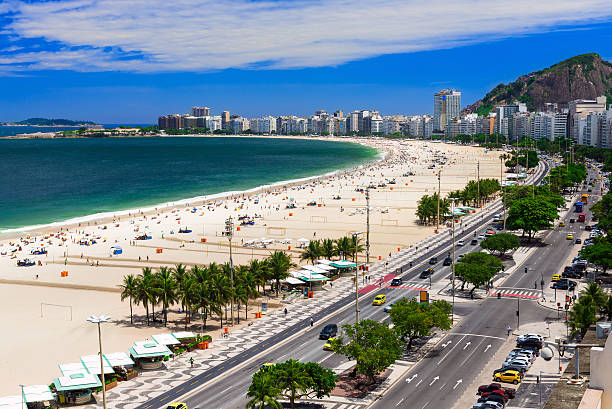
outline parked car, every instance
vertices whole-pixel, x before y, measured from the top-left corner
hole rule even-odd
[[[494,380],[498,382],[507,382],[512,383],[516,385],[517,384],[521,381],[521,376],[518,371],[512,370],[507,370],[502,372],[494,374]]]
[[[403,281],[401,277],[396,277],[391,280],[390,286],[395,287],[402,285]]]
[[[507,362],[502,363],[502,367],[514,366],[517,367],[525,368],[525,371],[529,369],[531,365],[531,362],[527,359],[520,358],[516,358],[509,361],[505,361]]]
[[[326,339],[326,340],[337,335],[337,332],[338,328],[337,324],[327,324],[321,331],[319,335],[319,339]]]
[[[573,290],[576,286],[576,282],[565,278],[566,279],[562,279],[555,282],[551,285],[551,289],[566,290]]]
[[[578,278],[578,279],[582,278],[582,273],[570,267],[570,269],[566,270],[562,273],[562,277],[567,278]]]
[[[586,225],[584,228],[584,230],[589,231],[591,231],[593,227],[590,225]]]
[[[432,265],[434,265],[438,263],[438,258],[434,256],[435,257],[433,257],[429,260],[429,264]]]
[[[500,389],[503,386],[499,383],[491,383],[487,385],[483,385],[479,386],[477,393],[479,395],[486,392],[491,392],[491,391]]]
[[[495,374],[503,372],[507,370],[513,370],[519,372],[522,378],[527,370],[525,368],[516,366],[514,366],[510,365],[503,368],[500,368],[496,370],[492,373],[495,378]]]
[[[560,274],[554,274],[551,279],[552,283],[553,282],[560,280],[562,277],[562,275]]]

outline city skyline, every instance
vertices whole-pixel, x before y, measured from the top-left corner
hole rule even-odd
[[[215,5],[184,0],[184,7],[199,5],[212,13],[198,23],[210,30],[208,34],[194,28],[192,19],[182,13],[168,15],[168,25],[183,23],[192,35],[179,52],[169,49],[177,39],[164,29],[152,40],[157,47],[152,47],[144,35],[157,20],[130,26],[126,21],[143,6],[138,3],[115,23],[84,27],[93,20],[105,22],[116,5],[85,1],[80,8],[74,1],[22,3],[16,0],[0,4],[0,85],[5,91],[0,107],[0,121],[14,121],[36,116],[91,120],[101,123],[152,123],[160,115],[204,103],[251,117],[292,113],[306,115],[319,109],[351,111],[369,106],[389,115],[433,114],[431,94],[447,87],[462,91],[462,107],[479,99],[499,83],[507,83],[524,74],[541,69],[577,54],[595,52],[612,61],[612,6],[607,2],[592,0],[577,5],[570,1],[555,2],[554,7],[525,7],[523,12],[485,5],[488,13],[477,20],[453,3],[439,1],[426,13],[416,5],[403,5],[394,1],[365,7],[374,23],[386,18],[389,27],[383,28],[371,23],[359,32],[351,28],[363,20],[363,11],[353,13],[354,22],[329,25],[322,35],[309,14],[311,7],[328,7],[333,17],[339,4],[331,0],[311,5],[291,4],[291,15],[279,1],[276,8],[260,2]],[[224,39],[218,29],[219,6],[237,14],[252,13],[252,21],[245,22],[244,35],[255,36],[249,42],[250,50],[227,51],[240,42],[234,38]],[[276,36],[289,30],[283,18],[305,16],[299,36],[280,43]],[[410,29],[398,26],[398,18],[389,13],[394,7],[397,15],[418,19],[422,32],[417,35]],[[455,20],[422,28],[449,13],[444,7],[453,7]],[[154,1],[146,15],[157,17],[169,10]],[[274,17],[266,26],[269,33],[253,34],[253,25]],[[360,2],[351,1],[340,10],[345,15]],[[75,30],[65,30],[67,19],[77,25]],[[89,33],[81,39],[73,34],[80,31]],[[493,51],[498,58],[483,59]]]

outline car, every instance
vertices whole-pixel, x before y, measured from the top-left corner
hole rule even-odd
[[[519,372],[521,379],[527,371],[528,370],[523,367],[508,365],[508,366],[501,368],[498,369],[494,371],[493,376],[498,373],[501,373],[508,370],[513,370]]]
[[[472,239],[474,240],[471,240],[470,244],[473,245],[478,245],[478,240],[476,239]]]
[[[487,403],[486,402],[490,402],[490,401],[498,403],[502,405],[502,407],[505,406],[505,405],[508,400],[508,398],[504,395],[502,391],[500,389],[500,393],[496,393],[492,392],[483,394],[481,398],[486,399],[485,403],[486,405]]]
[[[494,380],[497,382],[505,382],[512,383],[516,385],[517,384],[521,381],[521,376],[518,371],[512,370],[508,370],[494,374]]]
[[[402,285],[403,280],[402,279],[401,277],[396,277],[391,280],[390,286],[395,287]]]
[[[390,312],[392,308],[395,303],[393,303],[386,305],[383,309],[383,311],[388,313]]]
[[[554,274],[551,279],[552,282],[557,281],[561,279],[562,278],[561,274]]]
[[[332,337],[330,338],[328,338],[326,342],[323,346],[323,350],[330,351],[332,351],[332,347],[331,342],[338,338]]]
[[[478,236],[478,240],[482,241],[483,240],[485,239],[485,235],[481,234]]]
[[[507,357],[505,362],[507,362],[511,363],[512,361],[519,360],[524,360],[532,364],[536,357],[532,355],[527,353],[520,353],[515,355],[510,355]]]
[[[524,356],[528,357],[531,361],[535,360],[536,356],[535,352],[529,349],[521,348],[517,348],[513,350],[508,354],[507,361],[510,360],[515,357]]]
[[[386,303],[386,296],[381,294],[382,295],[377,295],[373,300],[372,305],[377,306],[381,305],[385,303]]]
[[[480,385],[478,389],[477,394],[480,395],[483,393],[492,392],[493,390],[497,390],[503,387],[500,383],[491,383],[487,385]]]
[[[574,238],[574,237],[572,233],[568,233],[566,237],[567,240],[573,240]]]
[[[170,403],[166,408],[167,409],[188,409],[188,407],[186,403],[180,402],[172,402],[174,403]]]
[[[559,227],[565,227],[565,223],[562,221],[560,222],[559,223]]]
[[[576,282],[571,280],[563,279],[552,283],[554,284],[551,285],[551,289],[564,290],[573,290],[576,286]],[[563,280],[567,280],[568,281],[563,281]]]
[[[434,265],[438,263],[438,259],[437,257],[433,257],[429,260],[429,264],[432,265]]]
[[[464,246],[465,244],[465,240],[458,240],[456,244],[458,246]]]
[[[277,364],[275,363],[265,363],[260,367],[260,371],[265,371],[275,366]]]
[[[338,328],[337,324],[327,324],[321,331],[319,335],[319,339],[328,339],[337,335],[337,332]]]
[[[452,259],[450,257],[446,257],[448,258],[445,258],[443,262],[443,266],[450,266],[452,263]]]
[[[521,340],[534,338],[540,341],[541,342],[543,342],[544,339],[542,335],[535,333],[526,333],[528,334],[523,334],[518,337],[517,340]]]
[[[589,231],[590,231],[594,228],[590,225],[586,225],[584,228],[584,230]]]
[[[531,362],[527,359],[520,358],[516,358],[509,361],[507,361],[502,363],[502,367],[514,366],[517,367],[525,368],[525,371],[529,369],[531,365]]]
[[[434,270],[431,268],[429,268],[425,270],[418,276],[422,279],[425,279],[429,277],[433,274]]]
[[[487,238],[492,236],[496,234],[497,233],[493,230],[487,230],[485,234],[485,238],[486,236]]]
[[[571,270],[566,270],[562,273],[562,277],[567,278],[578,278],[578,279],[582,278],[582,273],[572,268]]]

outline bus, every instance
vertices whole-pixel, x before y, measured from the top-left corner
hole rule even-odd
[[[585,213],[580,213],[578,216],[578,222],[585,222],[586,218],[586,217]]]
[[[586,194],[582,194],[581,199],[581,200],[584,204],[588,204],[588,199],[589,195],[585,193]]]
[[[579,213],[583,211],[583,203],[581,202],[577,202],[574,204],[575,208],[575,212]]]

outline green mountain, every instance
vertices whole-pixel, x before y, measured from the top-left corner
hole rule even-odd
[[[563,104],[576,99],[594,99],[598,96],[606,95],[608,104],[612,103],[612,63],[605,61],[597,53],[589,53],[576,56],[560,62],[548,68],[522,76],[510,84],[500,84],[486,94],[484,98],[465,108],[466,112],[476,112],[481,115],[486,115],[495,105],[510,104],[516,101],[526,103],[529,111],[541,110],[546,102]]]
[[[14,124],[23,125],[50,126],[68,126],[91,125],[95,125],[95,123],[90,121],[74,121],[66,119],[58,119],[36,118],[30,118],[22,121],[16,122]]]

